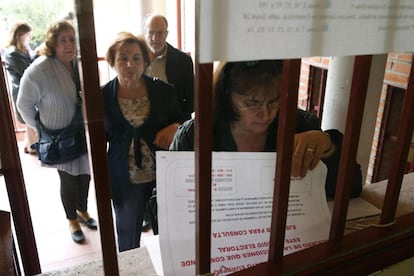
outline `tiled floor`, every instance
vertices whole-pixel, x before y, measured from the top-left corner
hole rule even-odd
[[[68,225],[60,199],[59,190],[59,178],[55,169],[42,168],[36,156],[23,153],[23,147],[19,145],[20,156],[24,175],[26,190],[34,231],[38,251],[42,272],[45,272],[78,264],[87,262],[93,260],[101,259],[102,256],[99,231],[94,231],[82,226],[86,238],[86,242],[80,245],[73,242],[70,235]],[[7,194],[3,177],[0,177],[0,210],[10,210]],[[94,184],[93,179],[91,183],[89,197],[89,212],[92,217],[97,218],[96,202]],[[143,234],[142,241],[145,245],[145,238],[153,235],[151,230]]]

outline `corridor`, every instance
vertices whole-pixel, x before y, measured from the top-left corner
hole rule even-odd
[[[60,200],[59,189],[59,178],[55,169],[44,168],[40,166],[40,162],[35,155],[25,154],[23,151],[23,145],[19,143],[19,150],[28,200],[41,267],[42,273],[103,258],[102,257],[99,229],[95,231],[82,226],[86,239],[83,244],[77,244],[72,241],[64,211]],[[0,210],[10,211],[10,209],[4,177],[0,175]],[[98,219],[97,215],[94,182],[92,178],[90,189],[88,208],[91,216]],[[152,229],[147,232],[143,233],[142,242],[145,243],[145,238],[153,236]]]

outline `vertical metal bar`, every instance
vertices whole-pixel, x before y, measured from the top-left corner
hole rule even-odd
[[[281,94],[281,106],[279,112],[277,148],[277,156],[275,174],[275,183],[274,188],[271,227],[270,245],[269,252],[269,261],[277,264],[281,262],[283,257],[286,224],[290,183],[293,147],[296,124],[296,117],[301,59],[295,59],[293,60],[285,60],[283,68],[283,78]]]
[[[196,224],[196,249],[196,275],[200,275],[210,273],[211,241],[211,177],[212,157],[211,153],[212,149],[212,98],[212,77],[213,67],[211,63],[202,65],[199,62],[199,37],[200,15],[200,0],[196,1],[195,30],[195,43],[196,47],[195,58],[195,98],[194,102],[195,112],[195,134],[194,132],[195,164],[196,196],[196,216],[195,220]]]
[[[196,68],[195,72],[197,87],[195,97],[195,167],[196,187],[196,271],[197,275],[205,274],[210,272],[211,242],[211,170],[212,156],[211,157],[212,148],[212,64],[207,64],[201,65],[196,62]]]
[[[13,243],[14,243],[12,234],[11,221],[10,213],[2,210],[0,210],[0,225],[1,223],[0,232],[0,275],[8,275],[12,276],[16,275],[20,275],[20,270],[19,272],[17,267],[16,262]]]
[[[342,240],[345,228],[349,197],[352,185],[353,175],[361,127],[364,108],[371,66],[372,56],[367,54],[366,56],[357,56],[355,60],[347,117],[343,142],[339,169],[335,195],[329,239],[332,241],[337,241]]]
[[[400,118],[400,122],[397,134],[397,139],[395,153],[393,159],[390,177],[388,183],[381,216],[380,223],[385,224],[392,222],[394,220],[404,172],[408,156],[412,135],[414,128],[414,54],[413,56],[411,66],[409,81],[405,95],[402,112]]]
[[[98,64],[96,49],[93,8],[92,0],[76,0],[75,3],[78,23],[83,77],[83,88],[88,126],[90,145],[92,163],[93,167],[99,224],[104,268],[105,275],[119,275],[114,233],[109,178],[108,173],[106,149],[106,139],[104,130],[103,115],[103,102],[102,95],[99,83]]]
[[[12,99],[12,96],[9,92],[10,105],[12,108],[10,109],[11,111],[13,123],[14,128],[16,133],[23,133],[27,130],[24,129],[24,124],[23,127],[18,124],[15,112],[15,104]],[[5,70],[5,62],[3,61],[1,62],[0,62],[3,68],[3,75],[5,79],[6,89],[6,91],[11,91],[10,84],[10,82],[8,78],[8,75]]]
[[[180,49],[182,49],[182,19],[181,4],[181,0],[176,0],[176,5],[177,23],[177,47]]]
[[[22,262],[24,271],[26,275],[40,274],[41,270],[39,260],[28,203],[24,180],[16,140],[6,86],[4,75],[3,66],[1,66],[0,71],[0,147],[2,168],[2,172],[4,176],[9,199]]]

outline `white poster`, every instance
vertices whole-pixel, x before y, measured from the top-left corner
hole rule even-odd
[[[200,64],[219,60],[228,61],[260,59],[273,59],[296,58],[314,56],[336,56],[378,54],[392,52],[414,52],[414,0],[293,0],[289,1],[273,0],[200,0],[200,23],[198,31],[200,37],[198,46]]]
[[[211,270],[218,275],[226,275],[268,260],[270,228],[276,153],[270,153],[214,152],[212,168],[212,205]],[[157,152],[157,187],[160,246],[164,275],[195,275],[195,191],[194,152],[163,152]],[[291,181],[284,251],[285,255],[325,241],[329,238],[330,214],[326,200],[324,186],[326,175],[326,166],[321,163],[303,179],[298,181]]]

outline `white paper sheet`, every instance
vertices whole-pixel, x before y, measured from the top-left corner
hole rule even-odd
[[[410,0],[311,0],[282,1],[276,0],[202,0],[199,5],[200,25],[198,30],[200,37],[198,46],[200,63],[222,60],[232,61],[239,60],[287,58],[297,58],[311,56],[339,56],[373,54],[392,52],[410,52],[414,50],[414,2]]]
[[[224,275],[267,261],[270,233],[270,228],[276,153],[236,153],[214,152],[212,170],[212,232],[211,269],[219,275]],[[195,197],[194,152],[166,152],[157,152],[157,189],[160,244],[164,275],[195,275]],[[291,181],[286,231],[284,254],[288,254],[327,240],[330,226],[330,214],[326,200],[324,186],[326,175],[326,167],[320,161],[320,165],[300,181]]]

